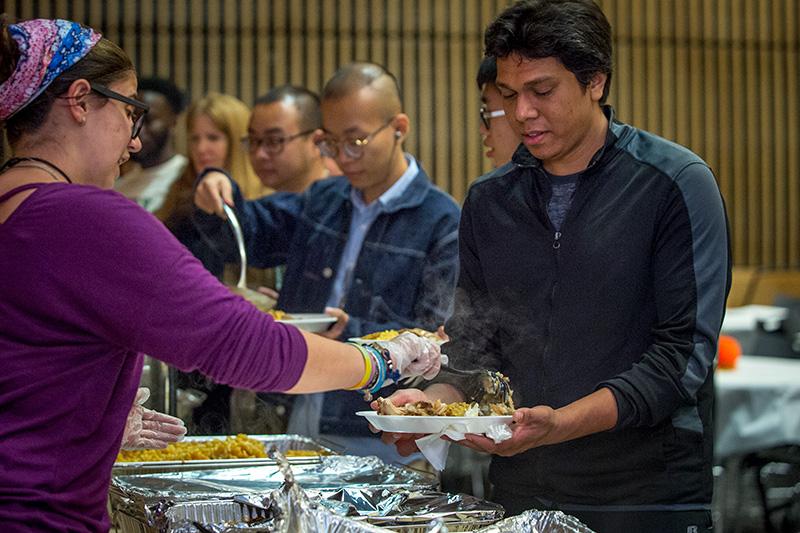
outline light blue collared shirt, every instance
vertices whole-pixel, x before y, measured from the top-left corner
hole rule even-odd
[[[353,188],[350,193],[350,199],[353,206],[352,217],[349,229],[348,238],[338,266],[330,295],[326,305],[330,307],[344,307],[343,299],[352,279],[352,274],[365,238],[371,226],[380,214],[384,212],[385,206],[390,202],[402,196],[419,171],[416,160],[409,154],[404,154],[409,166],[396,182],[375,201],[369,204],[365,204],[361,192]]]

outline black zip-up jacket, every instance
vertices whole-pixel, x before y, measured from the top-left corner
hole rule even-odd
[[[454,314],[445,326],[452,340],[443,347],[455,367],[494,367],[509,377],[519,406],[547,405],[557,409],[606,386],[614,393],[620,417],[615,429],[556,445],[540,447],[512,457],[494,457],[489,478],[500,488],[551,502],[565,510],[685,510],[710,508],[712,489],[712,446],[713,362],[730,282],[730,255],[726,214],[718,186],[708,165],[686,148],[614,120],[611,107],[604,107],[610,125],[606,143],[580,177],[570,208],[559,232],[554,229],[545,210],[551,189],[540,162],[521,145],[509,164],[478,180],[470,189],[463,208],[459,236],[460,270]]]

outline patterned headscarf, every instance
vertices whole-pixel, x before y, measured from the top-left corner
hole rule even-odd
[[[36,98],[61,74],[85,56],[100,39],[102,34],[74,22],[58,19],[34,19],[17,24],[9,25],[9,32],[17,43],[20,53],[20,58],[13,73],[4,83],[0,84],[0,121],[4,121],[26,106]]]

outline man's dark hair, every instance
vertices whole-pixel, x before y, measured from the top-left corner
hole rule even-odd
[[[555,58],[574,74],[581,85],[588,87],[592,77],[598,73],[606,73],[607,79],[601,101],[605,102],[609,91],[612,72],[612,54],[611,25],[600,8],[593,0],[522,0],[502,12],[488,27],[485,34],[486,55],[502,59],[514,53],[526,59]]]
[[[495,84],[497,73],[496,58],[492,56],[485,56],[481,62],[479,68],[476,79],[479,90],[482,90],[487,83]]]
[[[186,96],[176,85],[167,79],[154,77],[140,79],[138,82],[138,92],[149,91],[163,95],[176,115],[180,114],[186,108]]]
[[[322,119],[320,107],[320,100],[317,94],[305,88],[288,84],[274,87],[265,94],[257,98],[254,103],[255,106],[271,104],[276,102],[285,101],[295,107],[298,111],[300,115],[299,127],[303,131],[322,128]]]

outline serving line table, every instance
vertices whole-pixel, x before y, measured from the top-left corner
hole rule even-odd
[[[735,531],[739,521],[735,520],[740,503],[742,468],[752,464],[755,454],[792,445],[800,445],[800,359],[794,359],[744,355],[739,358],[735,369],[729,370],[718,369],[715,373],[715,452],[716,462],[725,468],[718,498],[723,518],[716,531]],[[725,519],[731,520],[727,525]]]

